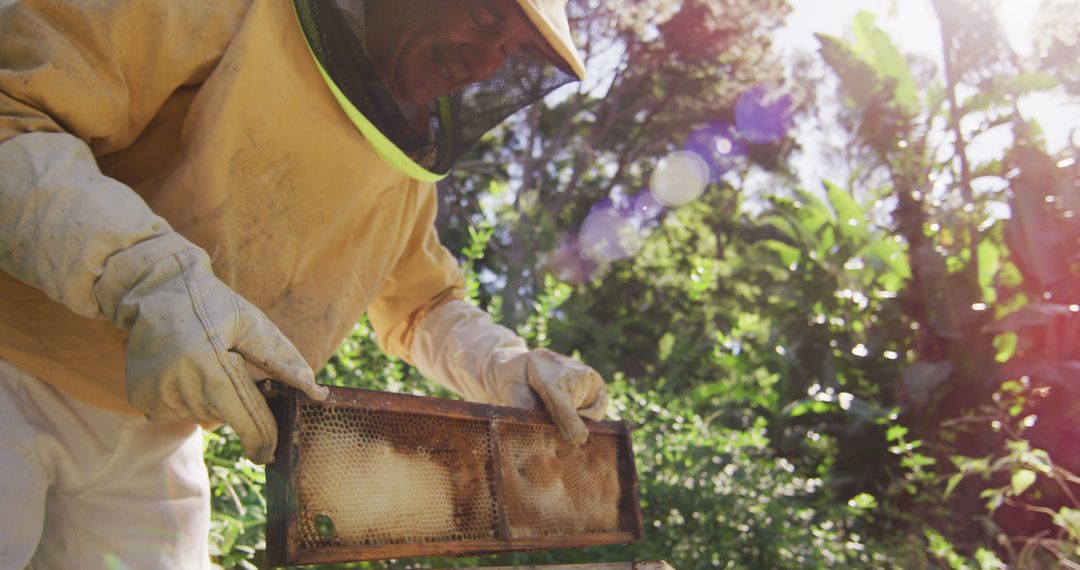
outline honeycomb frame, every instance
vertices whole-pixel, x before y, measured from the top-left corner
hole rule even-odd
[[[333,386],[326,401],[316,403],[301,392],[276,384],[266,392],[280,431],[274,463],[267,467],[267,561],[271,567],[434,556],[458,556],[551,548],[571,548],[632,542],[643,537],[638,485],[628,422],[620,421],[587,422],[590,440],[580,448],[562,441],[547,412]],[[404,517],[390,517],[387,510],[407,501],[418,504]],[[405,479],[428,495],[408,493],[409,500],[400,499]],[[354,457],[341,461],[333,446],[349,445]],[[354,524],[354,519],[379,521],[383,526]],[[376,487],[362,497],[350,489]],[[353,485],[342,494],[341,480]],[[389,467],[365,468],[386,463]]]

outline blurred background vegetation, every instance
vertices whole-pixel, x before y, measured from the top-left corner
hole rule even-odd
[[[611,416],[632,422],[648,537],[633,545],[483,558],[406,561],[335,567],[417,567],[665,559],[678,568],[1080,568],[1080,135],[1051,146],[1025,100],[1080,105],[1080,8],[1075,0],[1040,0],[1030,48],[1019,53],[1005,36],[995,0],[919,0],[933,16],[922,31],[942,49],[935,59],[906,53],[870,13],[859,13],[841,35],[817,35],[815,52],[780,55],[772,42],[793,8],[784,0],[571,0],[573,23],[593,78],[523,112],[483,139],[441,186],[440,236],[468,270],[471,299],[535,344],[578,356],[601,372],[612,384]],[[241,458],[239,445],[227,428],[208,436],[206,458],[215,492],[212,548],[223,568],[250,568],[261,564],[265,518],[262,469]],[[331,384],[452,397],[399,361],[382,356],[363,320],[319,377]],[[798,160],[813,155],[834,175],[810,180]]]

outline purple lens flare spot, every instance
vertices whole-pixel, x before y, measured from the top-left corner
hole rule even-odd
[[[747,146],[746,141],[734,126],[728,123],[717,121],[713,121],[694,131],[688,137],[685,150],[696,153],[704,159],[709,168],[710,174],[710,182],[716,182],[727,172],[740,166],[744,163],[747,152]]]
[[[774,143],[783,140],[791,126],[793,102],[791,96],[778,87],[757,85],[740,94],[735,107],[735,123],[740,133],[750,142],[762,144]]]

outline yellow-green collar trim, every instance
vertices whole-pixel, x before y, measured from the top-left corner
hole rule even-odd
[[[294,13],[297,18],[298,27],[310,54],[320,74],[343,110],[360,132],[371,145],[379,156],[395,169],[413,179],[423,182],[437,182],[448,175],[434,173],[419,165],[390,140],[356,108],[340,90],[327,73],[312,50],[299,20],[299,16],[296,12],[294,3]]]

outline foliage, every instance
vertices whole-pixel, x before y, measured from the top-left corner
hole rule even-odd
[[[495,291],[501,296],[501,321],[514,329],[531,313],[531,300],[543,293],[545,273],[550,270],[572,284],[589,280],[603,263],[581,252],[593,239],[580,240],[580,231],[591,213],[613,206],[631,210],[659,158],[687,144],[689,137],[706,124],[734,124],[738,98],[753,87],[781,82],[778,65],[769,55],[769,31],[779,25],[788,8],[783,0],[755,1],[744,0],[692,1],[655,0],[631,4],[598,0],[571,1],[569,10],[580,35],[583,55],[604,79],[580,85],[576,92],[563,92],[516,116],[477,145],[440,187],[445,212],[439,220],[440,235],[451,250],[460,250],[470,241],[467,231],[482,219],[494,220],[494,233],[482,266],[493,279],[482,283],[480,298],[484,304]],[[781,135],[776,140],[748,144],[754,151],[730,167],[743,168],[754,160],[776,167],[793,144]],[[619,244],[600,257],[609,260],[626,257],[633,245]],[[480,195],[489,190],[486,211]],[[625,227],[628,233],[638,233],[638,227]]]
[[[244,458],[239,440],[227,425],[215,431],[206,433],[204,454],[211,481],[211,499],[213,510],[210,533],[210,553],[223,568],[242,568],[247,570],[256,568],[254,561],[260,560],[265,547],[263,530],[266,522],[266,503],[263,492],[266,477],[263,468]]]
[[[992,516],[1007,506],[1012,519],[1004,529],[1009,535],[1002,545],[1007,558],[1021,568],[1042,568],[1054,565],[1066,566],[1080,562],[1080,522],[1077,518],[1080,508],[1076,493],[1080,477],[1054,462],[1049,453],[1043,449],[1033,448],[1026,433],[1038,421],[1035,415],[1020,417],[1030,396],[1021,382],[1009,381],[995,395],[995,406],[986,410],[987,416],[964,418],[958,423],[979,426],[988,419],[993,427],[1004,436],[1004,446],[985,457],[954,456],[950,458],[958,472],[949,477],[943,495],[946,499],[968,477],[980,477],[980,497],[986,500],[986,511]],[[1031,534],[1026,534],[1034,526],[1041,526],[1034,519],[1047,516],[1053,525]],[[1042,505],[1056,497],[1064,499],[1052,508]],[[1044,394],[1033,397],[1045,398]]]
[[[1076,325],[1077,229],[1072,212],[1077,190],[1074,147],[1053,158],[1045,151],[1036,126],[1024,116],[1016,102],[1029,94],[1059,86],[1059,81],[1026,68],[1009,47],[987,1],[935,0],[943,44],[944,82],[912,93],[909,73],[891,43],[866,15],[856,19],[855,28],[862,45],[851,45],[837,38],[821,37],[823,58],[836,71],[850,103],[856,141],[869,149],[889,183],[885,190],[896,202],[892,223],[907,244],[912,274],[901,294],[902,318],[912,326],[908,343],[913,360],[899,385],[902,420],[919,443],[893,446],[907,473],[893,486],[908,497],[895,496],[894,501],[914,505],[921,520],[943,530],[942,539],[956,541],[963,553],[996,548],[1007,560],[1023,567],[1042,567],[1028,555],[1035,550],[1050,551],[1063,560],[1073,555],[1067,524],[1076,484],[1067,470],[1050,470],[1051,459],[1068,467],[1077,464],[1075,411],[1077,386],[1069,372],[1077,349],[1072,331]],[[998,127],[1012,129],[1013,141],[999,156],[983,163],[975,163],[967,149],[981,136]],[[1025,495],[1041,474],[1059,483],[1058,493]],[[1001,426],[1019,416],[1037,427],[1004,438]],[[1003,398],[1009,400],[1008,415],[1000,417]],[[978,482],[966,477],[973,472],[983,476]],[[998,214],[1006,204],[1012,216]],[[970,522],[981,518],[987,522],[981,527]],[[1054,392],[1055,398],[1033,396]],[[1028,546],[1014,549],[1016,540]]]
[[[800,474],[795,465],[770,450],[769,423],[760,415],[747,427],[736,429],[720,426],[695,413],[684,403],[674,402],[657,392],[639,392],[616,382],[615,411],[640,427],[635,438],[639,475],[645,482],[641,499],[646,519],[651,522],[647,541],[632,548],[638,558],[664,558],[681,568],[795,568],[844,566],[883,567],[890,561],[889,554],[866,540],[860,529],[878,506],[869,494],[849,505],[830,503],[820,491],[824,480],[814,475]]]

